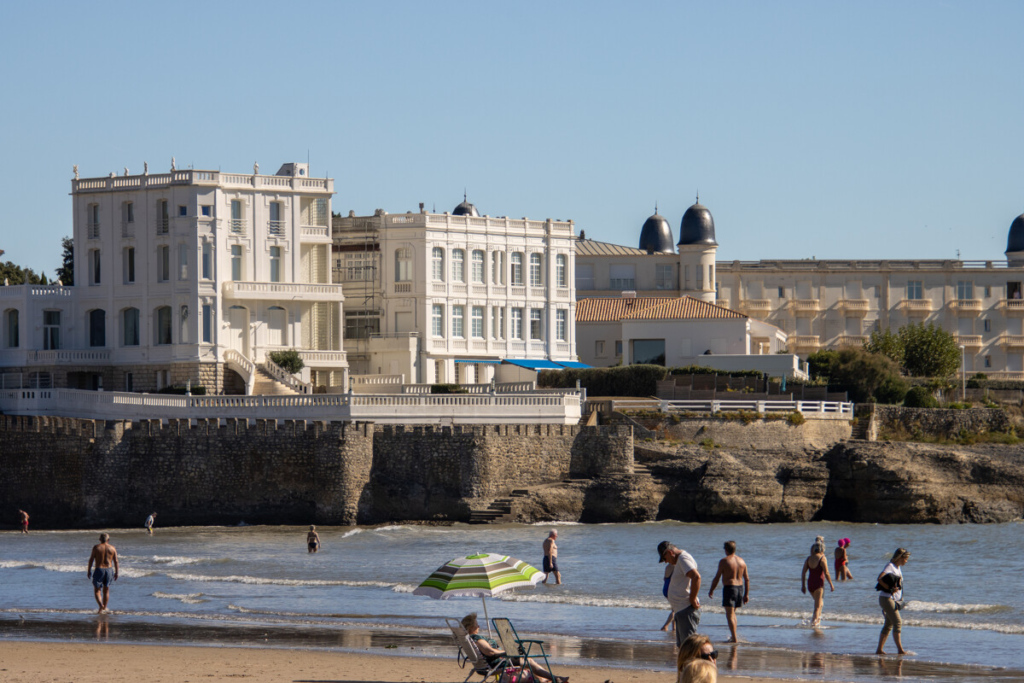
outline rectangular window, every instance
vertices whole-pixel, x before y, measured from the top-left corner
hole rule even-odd
[[[352,282],[372,281],[375,280],[375,257],[371,254],[352,254],[345,257],[344,264],[344,275],[345,281]],[[342,268],[342,262],[339,258],[338,265],[339,269]]]
[[[140,342],[139,339],[139,310],[135,308],[128,308],[123,311],[122,318],[123,346],[138,346]]]
[[[455,249],[452,253],[452,282],[465,283],[465,251],[461,249]]]
[[[543,309],[537,309],[535,308],[530,310],[530,336],[531,340],[543,340]]]
[[[156,225],[156,234],[168,234],[169,230],[169,205],[167,200],[157,200]]]
[[[181,217],[185,217],[189,214],[187,212],[187,207],[183,205],[179,205],[178,208],[178,216]]]
[[[991,368],[991,355],[986,355],[984,358],[984,367],[987,368]]]
[[[577,263],[575,271],[575,286],[577,290],[591,290],[595,289],[594,272],[594,268],[593,264],[583,264]]]
[[[492,307],[491,324],[491,334],[494,339],[505,339],[505,309],[501,307],[495,306]]]
[[[396,250],[395,254],[396,264],[396,282],[410,282],[412,279],[412,258],[411,249],[407,248],[401,248]]]
[[[922,281],[908,281],[907,290],[907,300],[921,300],[923,297],[923,290]]]
[[[539,287],[543,286],[542,270],[543,270],[541,254],[535,253],[530,254],[529,269],[530,287]]]
[[[95,239],[100,237],[99,232],[100,228],[99,223],[99,206],[96,204],[89,204],[87,210],[88,232],[88,239]]]
[[[285,226],[282,217],[282,202],[270,202],[269,208],[270,212],[270,217],[268,227],[268,234],[272,236],[284,236],[285,232]]]
[[[167,345],[172,343],[171,332],[172,325],[171,314],[171,309],[168,305],[157,309],[156,324],[156,345]]]
[[[635,290],[635,265],[631,264],[612,264],[609,269],[610,277],[610,289],[615,290],[624,291]]]
[[[992,295],[991,290],[991,286],[985,286],[984,289],[984,297],[987,298],[991,298]]]
[[[778,298],[780,299],[784,299],[786,295],[785,292],[785,287],[779,285],[778,290]]]
[[[6,346],[12,348],[16,348],[20,345],[19,332],[19,310],[7,310],[5,317],[6,329]]]
[[[563,253],[556,256],[556,279],[557,287],[562,288],[567,287],[567,257]]]
[[[517,340],[523,340],[523,308],[513,308],[511,314],[511,338]]]
[[[603,357],[605,353],[605,342],[602,340],[596,340],[595,343],[595,356],[599,357]]]
[[[435,281],[444,281],[444,249],[439,247],[434,247],[432,250],[432,258],[431,262],[432,266],[432,279]]]
[[[273,246],[270,249],[270,282],[281,282],[281,247]]]
[[[89,255],[89,283],[92,285],[97,285],[101,283],[101,267],[100,250],[90,250]]]
[[[231,200],[230,205],[231,214],[230,225],[230,232],[237,234],[245,234],[245,221],[243,217],[242,200]]]
[[[180,244],[179,247],[179,280],[183,281],[188,279],[188,272],[189,250],[188,245]]]
[[[974,298],[973,282],[969,281],[958,281],[957,286],[957,298],[960,300],[970,300]]]
[[[567,341],[567,310],[558,310],[556,313],[556,339],[559,341]]]
[[[202,246],[202,278],[207,280],[212,279],[212,245],[208,242],[204,242]]]
[[[135,247],[126,247],[123,251],[123,280],[124,284],[133,284],[135,281]]]
[[[200,208],[202,217],[212,217],[212,209],[213,209],[212,205],[202,205]]]
[[[471,331],[472,337],[477,339],[484,338],[484,307],[478,306],[474,306],[472,309],[472,327]]]
[[[241,281],[243,278],[242,245],[231,245],[231,268],[232,280],[237,281]]]
[[[164,282],[169,280],[169,246],[165,245],[162,245],[157,248],[158,253],[157,276],[158,281]]]
[[[481,250],[474,250],[472,253],[472,283],[484,284],[485,280],[485,253]]]
[[[456,338],[462,338],[465,336],[464,331],[464,306],[460,305],[454,305],[452,308],[452,336]]]
[[[60,339],[61,311],[43,311],[44,350],[56,350],[61,348]]]
[[[345,313],[345,332],[344,337],[347,339],[367,339],[372,335],[380,334],[380,315],[378,311],[353,311]]]
[[[133,202],[124,202],[123,207],[123,213],[122,220],[126,223],[134,223],[134,207]]]
[[[615,340],[615,357],[622,357],[622,340]]]
[[[202,343],[212,343],[213,315],[213,307],[209,304],[202,304]]]
[[[655,288],[658,290],[672,290],[676,289],[673,279],[673,266],[670,264],[656,264],[655,269]]]
[[[983,331],[986,332],[990,332],[991,330],[991,320],[989,319],[984,319],[983,322]]]
[[[431,329],[433,337],[444,337],[444,305],[440,304],[434,304],[432,307],[432,327]]]
[[[523,286],[523,254],[516,252],[511,255],[511,286]]]

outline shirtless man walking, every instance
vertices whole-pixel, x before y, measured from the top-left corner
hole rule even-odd
[[[543,570],[546,575],[542,583],[546,583],[549,576],[553,573],[556,580],[556,586],[562,583],[559,569],[557,563],[558,548],[556,542],[558,534],[556,530],[551,530],[548,537],[544,541],[542,545],[544,554],[543,561]]]
[[[27,512],[23,510],[19,509],[18,511],[19,517],[19,521],[23,534],[28,534],[29,516]]]
[[[119,574],[119,566],[116,548],[109,544],[109,534],[102,533],[99,538],[100,543],[94,546],[88,562],[87,577],[91,578],[94,588],[95,599],[99,607],[98,613],[106,612],[109,598],[109,587],[112,581],[116,581]],[[95,571],[92,570],[95,562]]]
[[[712,581],[709,593],[709,598],[713,598],[713,594],[720,578],[723,585],[723,605],[731,635],[730,643],[738,643],[736,609],[747,603],[749,599],[749,575],[745,561],[736,554],[736,541],[727,541],[724,545],[726,556],[720,560],[717,573]]]

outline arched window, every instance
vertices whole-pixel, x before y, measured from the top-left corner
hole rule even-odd
[[[481,250],[474,250],[472,253],[472,282],[478,284],[484,284],[485,280],[485,253]]]
[[[539,287],[543,285],[542,266],[542,256],[538,253],[531,253],[529,260],[529,270],[530,286],[535,287]]]
[[[432,250],[432,279],[435,281],[444,281],[444,249],[440,247],[434,247]]]
[[[122,342],[123,346],[138,346],[140,342],[139,326],[140,322],[139,310],[135,308],[127,308],[122,311]]]
[[[155,343],[158,345],[167,345],[172,343],[172,311],[170,306],[164,306],[156,308],[154,320],[155,324]]]
[[[16,309],[10,309],[4,313],[5,334],[4,339],[6,347],[12,348],[16,348],[20,345],[19,332],[19,311]]]
[[[89,312],[89,343],[91,347],[102,347],[106,345],[105,330],[105,311],[101,309],[95,309]]]
[[[465,283],[465,251],[461,249],[453,249],[452,268],[452,282]]]

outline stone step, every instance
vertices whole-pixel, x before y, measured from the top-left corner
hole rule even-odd
[[[516,489],[511,492],[512,497],[521,497],[528,496],[530,492],[528,489]]]

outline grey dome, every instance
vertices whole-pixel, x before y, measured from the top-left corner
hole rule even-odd
[[[678,246],[693,245],[702,245],[717,246],[713,217],[708,209],[700,204],[699,201],[688,208],[684,214],[681,223],[681,234]]]
[[[479,214],[476,208],[473,204],[468,202],[467,196],[464,193],[464,201],[461,203],[453,210],[452,215],[459,216],[469,216],[478,217]]]
[[[1007,247],[1005,253],[1018,252],[1024,251],[1024,214],[1015,218],[1009,229]]]
[[[642,228],[639,243],[639,249],[644,250],[649,254],[662,253],[675,253],[673,234],[669,222],[657,212],[651,216],[647,218]]]

